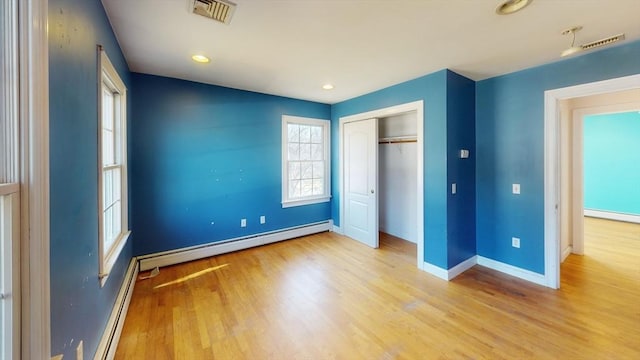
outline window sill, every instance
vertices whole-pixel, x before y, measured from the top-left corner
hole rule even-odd
[[[329,202],[331,198],[331,196],[322,196],[324,197],[306,198],[307,199],[293,200],[283,201],[282,204],[282,208],[286,208],[300,206]]]
[[[124,246],[127,242],[131,234],[131,231],[128,231],[117,241],[116,246],[108,257],[104,259],[103,266],[103,271],[99,274],[100,282],[100,286],[104,287],[109,276],[109,274],[112,269],[122,250]]]

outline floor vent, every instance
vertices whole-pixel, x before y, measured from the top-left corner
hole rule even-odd
[[[608,45],[625,39],[625,35],[624,34],[621,34],[613,36],[607,38],[581,45],[581,47],[585,50],[589,50],[600,47]]]
[[[225,24],[229,24],[232,17],[235,11],[236,6],[237,5],[229,1],[223,0],[193,0],[193,13],[207,17]]]

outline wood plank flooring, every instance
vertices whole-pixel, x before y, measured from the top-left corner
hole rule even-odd
[[[381,237],[381,249],[375,250],[334,233],[324,233],[161,269],[160,276],[137,283],[115,359],[561,359],[640,359],[640,224],[621,230],[609,223],[586,220],[586,256],[570,255],[562,266],[562,289],[553,290],[525,282],[477,265],[449,283],[416,269],[414,244],[386,235]]]

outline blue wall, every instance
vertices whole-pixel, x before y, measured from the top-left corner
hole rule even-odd
[[[330,119],[330,105],[322,104],[148,75],[133,74],[133,107],[131,163],[132,220],[136,231],[135,254],[145,254],[202,244],[330,219],[331,213],[330,202],[283,209],[281,205],[281,118],[283,114],[324,119]],[[247,218],[247,228],[240,228],[240,218]],[[266,225],[259,224],[260,215],[266,215]]]
[[[584,144],[584,207],[588,209],[611,212],[640,215],[640,111],[622,113],[585,116],[583,132]]]
[[[476,83],[476,181],[477,251],[479,255],[538,273],[544,274],[544,91],[569,86],[640,73],[640,41],[587,54],[574,58],[482,81]],[[521,195],[511,195],[511,183],[521,183]],[[511,236],[521,237],[521,249],[511,247]]]
[[[424,186],[424,217],[425,261],[444,269],[454,266],[450,261],[464,257],[472,247],[468,242],[469,237],[455,239],[450,250],[448,246],[447,207],[449,201],[448,164],[452,148],[463,143],[473,148],[473,130],[470,137],[461,134],[448,136],[448,111],[451,111],[455,119],[450,121],[463,123],[468,125],[473,123],[473,82],[447,70],[443,70],[438,72],[332,105],[332,139],[333,189],[332,214],[334,222],[339,225],[340,211],[339,207],[340,195],[338,186],[339,182],[339,119],[342,117],[420,100],[424,100]],[[465,197],[470,201],[468,209],[473,210],[473,192],[469,191]],[[462,248],[461,254],[449,255],[450,251],[457,251]],[[448,92],[448,81],[453,82],[453,88]],[[473,159],[468,159],[473,170]],[[453,143],[449,148],[447,141]],[[475,238],[471,230],[471,238]]]
[[[475,82],[448,70],[447,75],[447,165],[448,189],[447,222],[448,242],[448,269],[468,259],[476,254],[475,209],[476,211],[475,175]],[[468,159],[460,159],[459,154],[461,149],[468,149],[470,154]],[[457,190],[455,195],[451,193],[451,183],[456,183]]]
[[[51,229],[50,238],[52,355],[64,354],[64,358],[75,358],[75,349],[80,340],[84,341],[85,358],[92,358],[104,329],[131,257],[131,238],[124,249],[104,287],[100,287],[98,276],[98,171],[97,136],[98,132],[97,85],[99,80],[97,68],[97,44],[102,44],[125,84],[130,85],[129,71],[99,0],[49,0],[50,124],[50,179]]]

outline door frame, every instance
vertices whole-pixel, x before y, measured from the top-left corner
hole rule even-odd
[[[344,133],[344,124],[346,123],[365,120],[373,118],[378,118],[378,119],[415,111],[416,115],[417,137],[417,187],[416,191],[417,203],[417,233],[417,267],[423,270],[424,262],[424,166],[424,148],[423,144],[424,132],[424,101],[420,100],[414,102],[406,103],[347,116],[339,117],[339,164],[338,169],[339,173],[339,177],[340,200],[339,205],[340,213],[339,217],[341,226],[344,226],[345,211],[344,190],[344,142],[342,138]]]
[[[560,109],[558,105],[558,101],[574,98],[635,89],[640,88],[640,74],[628,76],[544,91],[544,220],[545,282],[546,286],[556,289],[560,287],[561,235],[560,230],[561,221],[559,208],[561,196],[560,166]]]
[[[573,240],[572,245],[572,253],[584,255],[584,218],[585,214],[584,201],[584,117],[592,115],[610,114],[637,111],[640,110],[640,102],[632,101],[634,102],[628,102],[586,107],[571,107],[573,114],[571,118],[572,123],[573,147],[572,171],[573,201],[571,215],[572,213],[572,230],[571,235]]]

